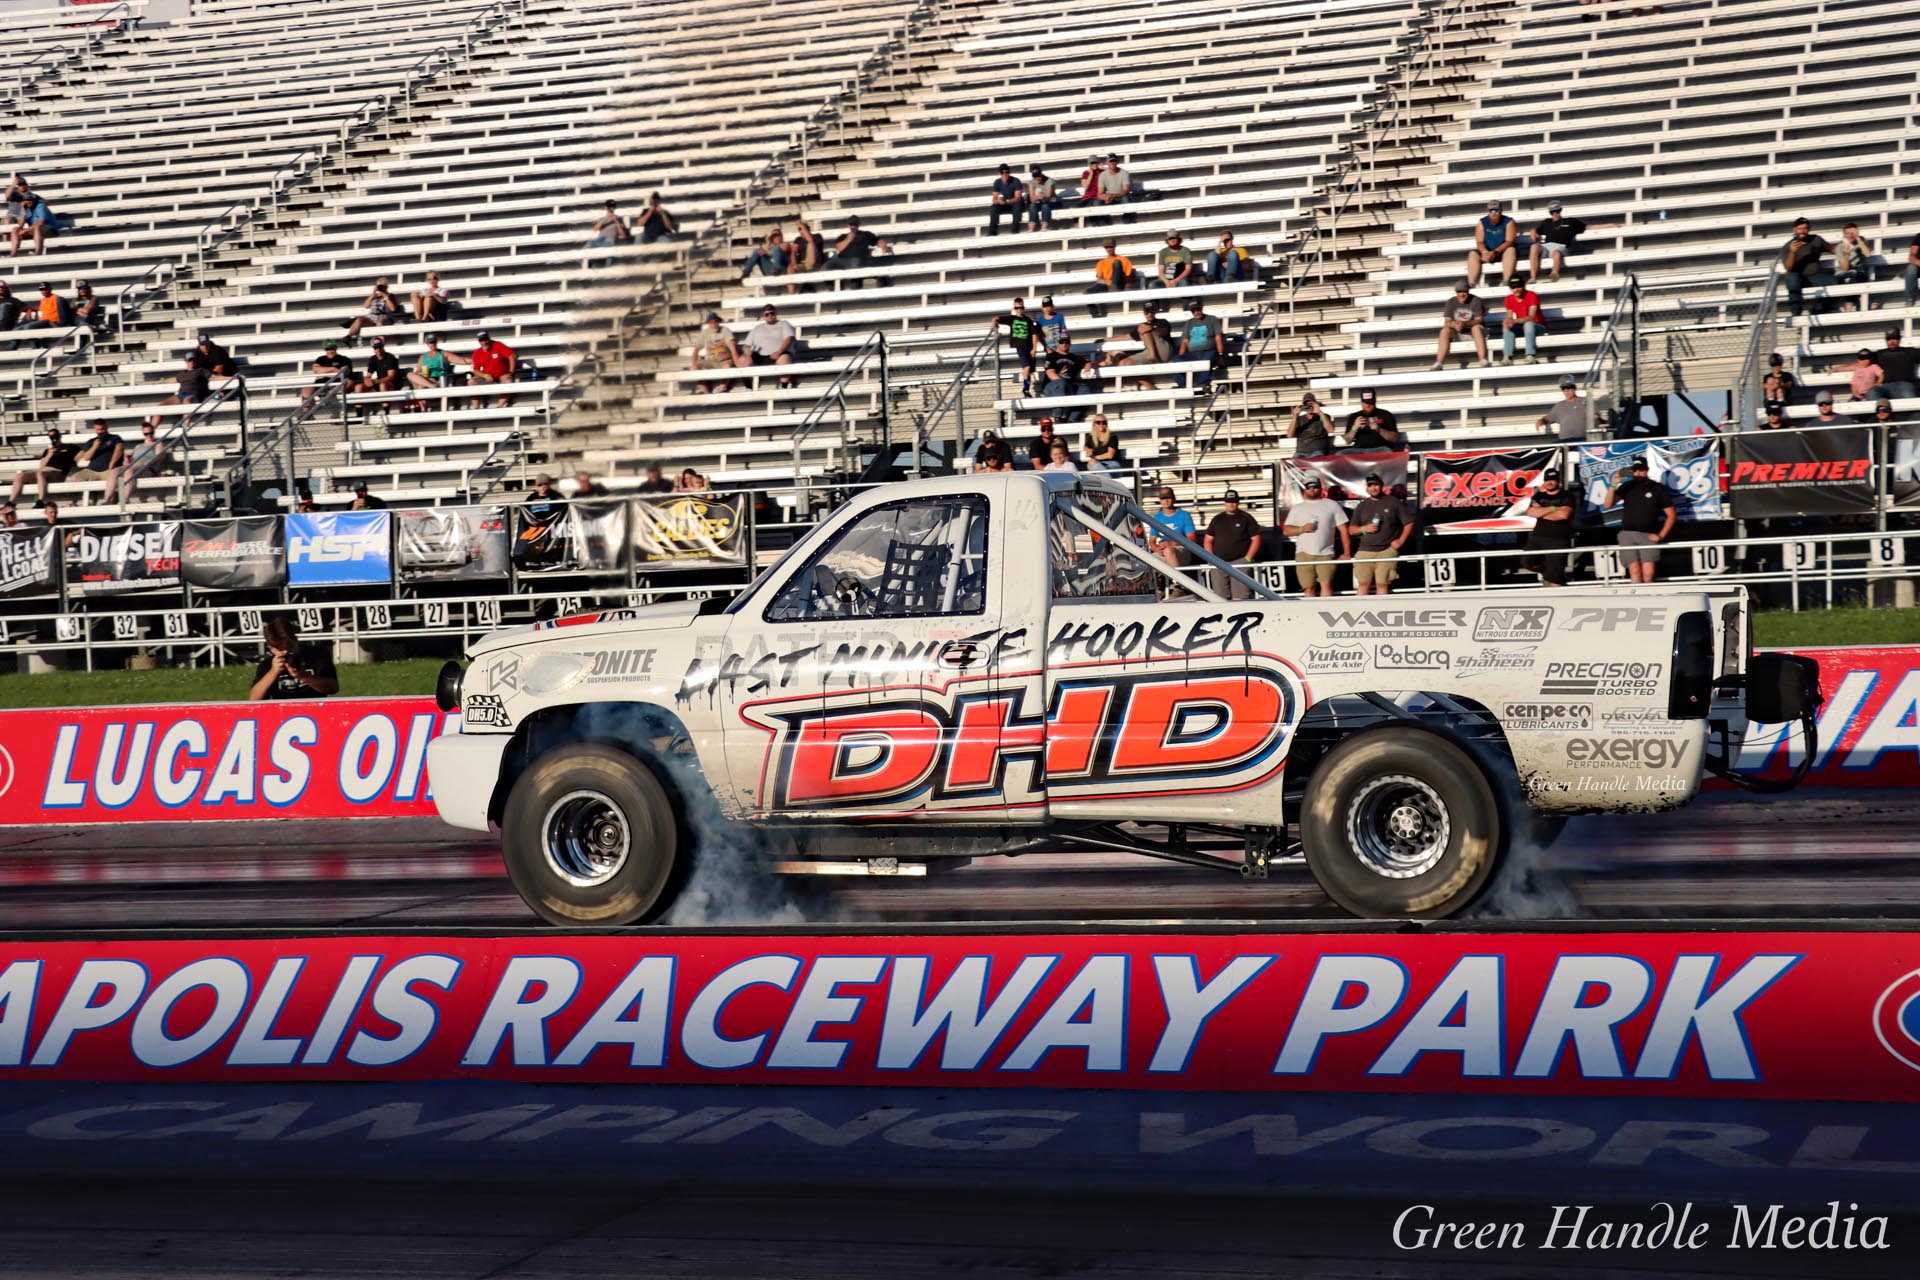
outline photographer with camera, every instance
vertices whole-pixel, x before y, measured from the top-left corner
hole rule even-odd
[[[337,693],[339,686],[331,653],[322,646],[303,647],[293,626],[283,618],[268,619],[261,632],[269,653],[257,664],[255,678],[247,696],[250,701],[324,697]]]

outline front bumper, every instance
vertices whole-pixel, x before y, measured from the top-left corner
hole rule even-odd
[[[489,830],[488,807],[500,775],[501,762],[511,735],[448,733],[435,738],[428,746],[427,767],[433,800],[442,820],[455,827],[480,831]]]

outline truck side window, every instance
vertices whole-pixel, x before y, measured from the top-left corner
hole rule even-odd
[[[1055,494],[1049,524],[1049,547],[1052,577],[1052,592],[1054,599],[1155,597],[1157,584],[1154,572],[1134,558],[1114,548],[1108,539],[1081,525],[1068,514],[1066,508],[1070,502],[1109,527],[1127,533],[1136,544],[1144,548],[1146,544],[1121,511],[1123,499],[1097,490]]]
[[[833,537],[788,579],[766,612],[768,622],[829,621],[844,619],[980,615],[986,612],[988,502],[983,495],[955,495],[893,502],[867,511]]]

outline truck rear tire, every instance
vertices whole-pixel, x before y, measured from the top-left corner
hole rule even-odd
[[[1488,777],[1463,747],[1437,733],[1396,726],[1367,731],[1345,740],[1326,755],[1308,782],[1301,814],[1301,840],[1310,871],[1331,899],[1351,913],[1367,918],[1440,918],[1462,911],[1486,888],[1502,848],[1502,809]]]
[[[687,860],[679,819],[667,791],[647,764],[614,747],[580,742],[547,752],[529,766],[513,786],[501,817],[503,857],[510,880],[531,909],[547,923],[565,926],[638,924],[654,919],[671,904],[684,877]]]

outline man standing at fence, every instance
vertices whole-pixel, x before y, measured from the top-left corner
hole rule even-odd
[[[1522,561],[1522,568],[1539,574],[1542,587],[1566,587],[1571,548],[1575,540],[1578,503],[1574,494],[1565,489],[1557,469],[1549,469],[1542,472],[1539,483],[1522,513],[1536,521],[1525,542],[1523,550],[1533,554]]]
[[[1622,521],[1618,539],[1621,560],[1625,563],[1631,582],[1651,585],[1655,580],[1661,545],[1667,540],[1677,519],[1677,509],[1665,484],[1649,478],[1649,464],[1644,455],[1632,460],[1629,480],[1613,487],[1608,494],[1607,507],[1622,507]]]
[[[1211,554],[1231,564],[1245,563],[1257,556],[1262,541],[1259,523],[1240,507],[1240,494],[1230,489],[1223,496],[1224,510],[1211,519],[1204,536],[1204,547]],[[1254,594],[1249,586],[1216,568],[1209,569],[1209,584],[1216,593],[1230,600],[1251,600]]]
[[[1287,510],[1281,532],[1294,541],[1295,572],[1303,595],[1332,597],[1335,593],[1334,582],[1339,560],[1351,557],[1352,547],[1348,516],[1340,504],[1326,497],[1319,476],[1310,474],[1302,481],[1303,499]],[[1337,537],[1340,549],[1337,555],[1334,548]]]
[[[251,701],[329,697],[339,691],[337,675],[331,654],[325,646],[303,646],[293,626],[283,618],[275,617],[264,623],[261,634],[269,652],[257,664],[255,678],[247,697]]]
[[[1353,567],[1357,595],[1388,594],[1397,576],[1397,558],[1415,528],[1416,519],[1413,510],[1405,503],[1384,490],[1383,476],[1371,472],[1365,479],[1367,497],[1356,504],[1350,525],[1358,531],[1357,546],[1353,553]]]

